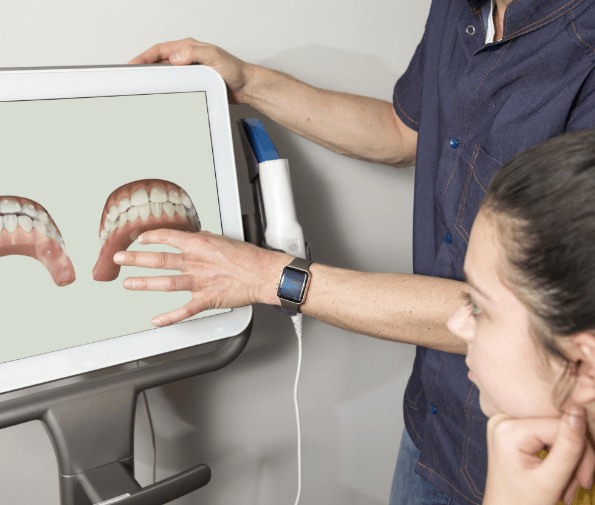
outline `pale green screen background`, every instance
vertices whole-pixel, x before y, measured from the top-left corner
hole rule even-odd
[[[193,201],[204,230],[222,234],[205,92],[170,94],[0,103],[0,136],[1,170],[0,195],[14,195],[32,199],[47,209],[60,230],[76,272],[76,281],[67,287],[57,287],[44,266],[32,258],[21,256],[0,256],[0,311],[2,318],[0,362],[4,362],[146,330],[153,328],[150,321],[153,316],[178,308],[192,300],[188,292],[167,293],[126,291],[121,285],[126,276],[169,275],[168,271],[124,267],[114,282],[97,282],[92,279],[92,271],[99,254],[99,229],[102,212],[108,196],[118,187],[131,181],[153,178],[169,180],[183,188]],[[136,241],[128,250],[180,251],[163,246],[140,246]],[[197,316],[202,317],[224,311],[210,311]]]

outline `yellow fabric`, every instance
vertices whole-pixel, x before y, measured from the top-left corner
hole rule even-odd
[[[579,487],[577,494],[573,503],[573,505],[595,505],[595,492],[592,490],[588,491],[583,489]],[[559,501],[559,505],[563,505],[563,503]]]
[[[586,490],[580,487],[579,486],[573,505],[595,505],[595,490]],[[547,455],[547,451],[543,450],[538,455],[543,459]],[[557,505],[565,505],[561,501]]]

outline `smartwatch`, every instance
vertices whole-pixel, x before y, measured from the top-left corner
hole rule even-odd
[[[296,313],[300,313],[300,305],[304,303],[310,279],[309,265],[313,262],[300,258],[295,258],[289,265],[285,266],[281,274],[279,282],[277,286],[277,295],[280,300],[283,309]]]

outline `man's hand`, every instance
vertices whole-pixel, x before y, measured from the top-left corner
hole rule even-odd
[[[133,59],[128,64],[170,63],[174,65],[186,65],[194,63],[198,63],[212,68],[219,73],[224,80],[228,88],[231,103],[247,103],[245,100],[246,96],[243,91],[248,81],[248,74],[251,65],[235,57],[217,46],[201,42],[191,38],[157,44]]]
[[[484,505],[557,505],[560,499],[567,505],[572,505],[579,485],[590,490],[594,483],[595,453],[591,444],[586,442],[586,430],[585,413],[582,409],[574,408],[570,414],[566,413],[559,419],[550,418],[512,419],[503,414],[498,414],[489,420],[487,429],[488,447],[488,473]],[[537,455],[546,445],[549,449],[548,455],[543,460]]]
[[[124,279],[124,287],[129,290],[146,291],[190,291],[192,299],[187,305],[168,313],[157,316],[152,319],[152,324],[156,326],[164,326],[181,321],[207,309],[239,307],[257,303],[279,304],[275,289],[283,267],[291,262],[292,256],[259,248],[250,244],[207,232],[192,233],[166,229],[160,229],[143,233],[137,238],[140,244],[166,244],[179,249],[182,253],[130,252],[119,252],[114,255],[114,261],[118,264],[123,265],[176,270],[181,271],[182,275],[155,277],[133,277]]]

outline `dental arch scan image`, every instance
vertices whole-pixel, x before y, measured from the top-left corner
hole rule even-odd
[[[194,232],[205,230],[220,234],[222,230],[205,92],[180,93],[7,102],[0,102],[0,135],[3,175],[0,185],[0,263],[2,330],[1,363],[151,329],[151,318],[187,303],[191,296],[188,292],[136,292],[123,289],[122,282],[125,277],[170,275],[177,272],[120,266],[113,263],[113,253],[123,250],[180,252],[172,247],[157,245],[139,246],[135,239],[144,231],[165,228]],[[224,309],[202,312],[196,318],[229,311]]]
[[[66,286],[74,282],[76,277],[73,265],[66,252],[65,243],[56,224],[45,208],[36,202],[22,197],[10,196],[0,197],[0,256],[19,255],[28,256],[36,259],[46,267],[56,285],[61,287]]]
[[[193,203],[187,193],[178,186],[168,181],[155,179],[149,179],[128,183],[115,190],[108,198],[102,213],[99,237],[100,241],[100,250],[99,257],[93,271],[93,278],[98,281],[111,281],[117,278],[121,267],[112,261],[113,255],[119,251],[124,251],[145,231],[164,228],[193,232],[201,231],[200,221]]]

